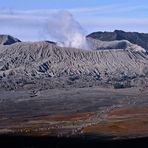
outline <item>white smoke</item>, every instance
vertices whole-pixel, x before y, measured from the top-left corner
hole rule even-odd
[[[48,32],[50,37],[57,42],[59,46],[66,47],[71,47],[84,49],[88,49],[87,41],[86,40],[85,33],[83,29],[80,24],[76,21],[72,15],[72,14],[67,11],[63,10],[65,11],[60,11],[53,15],[51,19],[48,22]]]

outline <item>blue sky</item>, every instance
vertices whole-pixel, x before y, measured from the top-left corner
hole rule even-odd
[[[48,39],[48,36],[44,35],[47,33],[46,28],[49,18],[57,11],[62,10],[66,10],[70,12],[74,17],[81,25],[87,33],[94,31],[112,31],[118,29],[128,31],[148,32],[148,0],[117,0],[0,0],[0,34],[9,34],[17,37],[23,40],[37,40]]]
[[[1,4],[1,8],[5,8],[20,9],[42,9],[57,9],[78,8],[93,7],[101,5],[109,5],[115,3],[120,3],[124,1],[122,0],[101,0],[103,1],[99,0],[0,0]],[[134,1],[134,4],[136,0],[130,0],[131,2],[130,1],[131,5]]]

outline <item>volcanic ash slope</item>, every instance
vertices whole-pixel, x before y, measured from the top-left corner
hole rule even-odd
[[[137,85],[137,80],[141,79],[140,84],[147,83],[148,67],[148,63],[147,54],[142,51],[133,50],[132,46],[124,49],[120,49],[92,50],[88,51],[79,49],[69,48],[63,48],[49,42],[43,42],[20,42],[10,45],[0,45],[0,84],[2,88],[7,88],[14,89],[14,88],[27,86],[29,85],[35,87],[47,88],[60,87],[84,87],[96,85],[107,85],[105,84],[113,85],[118,82],[124,84],[128,82],[128,85]]]

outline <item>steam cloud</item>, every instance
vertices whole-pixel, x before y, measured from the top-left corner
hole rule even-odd
[[[53,15],[51,19],[49,20],[48,29],[49,36],[54,40],[57,41],[58,45],[64,47],[71,47],[84,49],[88,49],[87,41],[86,40],[85,33],[83,29],[80,24],[76,21],[72,15],[72,14],[67,11],[58,11],[57,13]]]

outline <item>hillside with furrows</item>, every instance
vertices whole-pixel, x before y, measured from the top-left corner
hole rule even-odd
[[[45,82],[44,86],[49,87],[77,87],[77,86],[81,87],[97,85],[102,85],[107,84],[112,85],[120,82],[121,87],[124,87],[124,85],[135,85],[140,80],[139,84],[147,83],[147,79],[148,71],[147,72],[148,64],[148,59],[147,54],[143,51],[144,49],[136,45],[134,46],[128,46],[124,49],[110,49],[106,42],[102,46],[99,46],[99,50],[86,50],[71,48],[60,47],[53,43],[43,41],[41,42],[19,42],[12,45],[0,45],[0,75],[1,87],[8,87],[10,84],[12,88],[26,85],[30,84],[35,86]],[[128,45],[134,45],[130,43],[125,41],[124,41]],[[93,45],[96,47],[101,44],[98,43]],[[103,50],[105,46],[106,50]],[[109,44],[111,46],[113,45]]]

